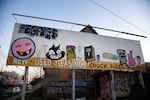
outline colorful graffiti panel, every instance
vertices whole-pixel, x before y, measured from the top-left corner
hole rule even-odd
[[[67,61],[68,63],[72,63],[72,60],[75,59],[76,59],[76,54],[75,50],[76,52],[76,47],[73,45],[67,45],[66,48],[66,53]]]
[[[11,49],[13,56],[17,58],[18,59],[27,59],[31,57],[35,52],[36,48],[34,41],[32,39],[25,37],[21,38],[19,38],[13,41],[12,46],[11,44]]]
[[[95,50],[93,46],[89,46],[84,48],[84,52],[85,60],[88,62],[95,61]]]

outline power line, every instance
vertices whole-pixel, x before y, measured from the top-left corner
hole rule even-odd
[[[93,0],[88,0],[91,2],[98,6],[98,7],[102,8],[113,15],[117,17],[123,21],[138,29],[143,32],[149,35],[150,35],[150,33],[146,31],[140,27],[134,24],[127,20],[123,18],[117,14],[113,12],[105,7],[101,5],[95,1]]]
[[[86,26],[88,25],[77,23],[71,22],[59,20],[52,19],[46,18],[38,17],[27,15],[17,14],[13,13],[12,15],[18,16],[31,18],[44,20],[53,21],[57,22],[70,24],[82,26]],[[103,30],[108,31],[120,33],[124,34],[131,35],[144,38],[147,38],[147,36],[139,35],[127,32],[119,31],[111,29],[99,27],[93,26],[91,26],[91,27]]]

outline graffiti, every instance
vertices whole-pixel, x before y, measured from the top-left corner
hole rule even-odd
[[[131,86],[135,83],[135,78],[132,76],[118,76],[116,77],[115,78],[115,86],[116,96],[121,97],[129,95],[131,90]]]
[[[76,55],[75,50],[76,49],[75,46],[71,45],[67,45],[69,46],[66,46],[66,52],[67,58],[67,62],[72,62],[72,59],[76,59]]]
[[[49,83],[48,81],[48,86],[44,87],[44,95],[47,96],[55,96],[59,97],[62,96],[60,97],[67,96],[71,95],[71,86],[70,88],[71,84],[70,82],[65,82],[61,81],[57,82],[59,81],[50,81]]]
[[[122,92],[129,92],[129,88],[128,79],[130,77],[121,76],[123,77],[119,77],[115,79],[116,84],[115,82],[116,89],[115,87],[116,91],[118,91],[120,90]]]
[[[100,88],[101,98],[105,99],[109,99],[110,97],[110,84],[108,75],[104,75],[100,77]]]
[[[69,98],[67,99],[64,100],[70,100],[72,99],[68,99],[71,97],[72,86],[71,88],[72,83],[68,81],[51,81],[47,83],[49,84],[48,85],[43,87],[44,93],[43,92],[44,96],[49,96],[47,97],[51,96],[53,97],[56,96],[54,97],[64,98]],[[82,87],[85,86],[86,86],[86,82],[79,80],[81,81],[77,81],[77,85],[76,90],[75,92],[77,96],[82,94],[86,92],[86,88]]]
[[[85,47],[84,50],[85,59],[87,62],[94,61],[95,61],[95,51],[93,46],[87,46],[89,47]]]
[[[46,53],[46,57],[49,59],[54,60],[58,60],[64,57],[65,56],[65,52],[60,50],[60,45],[56,46],[53,44],[53,45],[50,49],[49,47],[49,51]]]
[[[122,49],[117,49],[117,52],[119,59],[121,65],[127,65],[128,67],[127,62],[126,51]]]
[[[136,56],[136,58],[134,58],[133,51],[131,50],[129,50],[129,52],[126,57],[126,51],[122,49],[117,49],[117,53],[119,58],[120,64],[121,65],[127,65],[129,67],[134,67],[138,64],[141,64],[141,57],[140,56]],[[127,62],[128,62],[128,63],[127,64]]]
[[[130,49],[128,56],[128,62],[129,66],[135,66],[136,64],[136,62],[134,58],[133,59],[133,54],[131,50]]]
[[[36,49],[34,41],[29,38],[25,37],[21,38],[19,38],[13,41],[12,46],[11,44],[11,49],[13,56],[19,59],[23,59],[21,60],[26,59],[27,59],[31,57],[35,52],[35,48]]]
[[[104,52],[103,55],[104,58],[112,60],[118,60],[118,56],[114,54],[110,53],[108,53]]]
[[[57,29],[44,27],[40,27],[31,25],[25,25],[21,24],[19,29],[19,33],[24,33],[31,36],[38,36],[45,37],[47,39],[56,39],[57,35]]]
[[[96,55],[96,62],[100,62],[100,55],[98,55],[100,54]]]
[[[109,87],[108,83],[109,83],[108,77],[109,76],[105,75],[101,77],[100,78],[100,87],[102,92],[104,92],[108,91],[108,85]]]

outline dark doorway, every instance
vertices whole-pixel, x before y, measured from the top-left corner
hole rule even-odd
[[[95,83],[95,93],[96,97],[102,99],[107,99],[105,100],[111,99],[110,82],[109,71],[103,71],[102,73],[102,71],[94,75]]]

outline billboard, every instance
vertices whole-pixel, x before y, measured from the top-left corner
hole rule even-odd
[[[15,25],[13,34],[10,47],[7,61],[7,65],[31,66],[49,68],[53,68],[76,69],[80,69],[103,70],[114,70],[121,71],[119,70],[128,71],[132,71],[136,70],[137,71],[139,70],[144,71],[146,70],[145,66],[142,52],[141,48],[140,43],[139,41],[124,39],[92,34],[88,34],[81,32],[77,32],[59,29],[42,26],[30,25],[29,25],[17,23]]]

